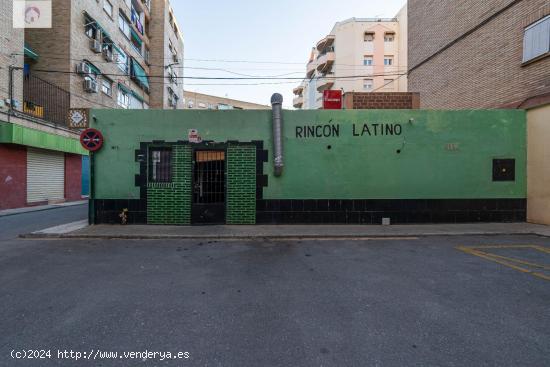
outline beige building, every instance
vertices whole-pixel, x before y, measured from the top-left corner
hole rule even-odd
[[[181,65],[183,58],[183,40],[167,0],[53,0],[53,27],[49,29],[25,29],[25,38],[28,45],[38,56],[33,60],[28,60],[30,73],[70,92],[70,107],[133,108],[170,108],[183,107],[178,101],[183,91],[181,75],[183,69],[172,68],[173,65]],[[172,98],[168,98],[168,90],[173,90]],[[167,75],[175,72],[173,78]],[[169,53],[175,56],[166,58]]]
[[[235,109],[238,110],[254,110],[271,109],[270,105],[264,105],[248,102],[222,97],[187,91],[184,91],[184,97],[185,109],[206,109],[229,110]]]
[[[527,177],[527,217],[530,222],[550,224],[550,152],[548,148],[550,136],[550,3],[546,0],[512,1],[505,0],[465,1],[459,7],[453,0],[441,0],[437,2],[428,2],[421,0],[409,0],[408,10],[409,62],[409,90],[420,93],[421,108],[448,109],[518,108],[527,110],[528,148]]]
[[[395,18],[387,19],[376,19],[352,18],[335,24],[330,33],[319,41],[312,49],[309,61],[306,67],[306,77],[302,83],[294,89],[295,97],[293,103],[294,107],[305,109],[317,109],[322,107],[322,99],[323,91],[329,89],[347,92],[371,92],[375,91],[392,92],[403,92],[407,91],[406,74],[406,7]]]

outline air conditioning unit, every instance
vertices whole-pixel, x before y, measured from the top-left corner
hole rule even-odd
[[[93,39],[91,39],[90,42],[90,48],[93,52],[97,53],[101,53],[102,51],[102,44],[100,41]]]
[[[84,89],[87,93],[98,93],[98,84],[96,80],[90,78],[86,78],[83,83]]]
[[[113,62],[115,60],[115,56],[114,56],[113,52],[108,49],[104,49],[103,52],[103,56],[105,60],[109,62]]]
[[[77,64],[76,70],[78,74],[85,75],[90,74],[91,72],[91,68],[89,64],[85,62],[80,62],[82,63]]]

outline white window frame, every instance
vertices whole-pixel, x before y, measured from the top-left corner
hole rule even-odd
[[[363,82],[363,89],[368,91],[372,91],[374,88],[374,80],[372,79],[364,79]],[[369,89],[368,87],[367,89],[367,85],[370,85]],[[368,83],[370,84],[367,84]]]
[[[395,40],[395,34],[393,33],[388,33],[384,35],[384,42],[387,43],[393,43]]]
[[[374,60],[373,56],[369,55],[365,55],[364,58],[363,62],[364,66],[373,66],[374,64]]]
[[[111,80],[104,78],[102,78],[101,83],[101,87],[102,93],[110,97],[112,97],[112,87],[113,83]]]
[[[114,8],[113,4],[108,0],[104,0],[103,9],[108,16],[109,14],[109,17],[113,18]]]
[[[119,52],[117,49],[117,58],[116,63],[119,69],[125,73],[126,74],[130,73],[129,72],[129,57],[127,53],[121,50]]]
[[[120,31],[124,34],[126,38],[131,39],[131,30],[130,32],[131,27],[130,23],[125,15],[121,12],[119,12],[118,25]]]
[[[121,88],[118,88],[117,103],[119,106],[125,109],[128,109],[130,104],[130,94],[126,92]]]
[[[364,35],[364,42],[374,42],[375,34],[371,32],[365,32]],[[372,39],[368,39],[368,37],[370,38]]]
[[[384,66],[393,66],[394,58],[395,57],[391,56],[387,55],[388,56],[384,56]]]
[[[532,62],[550,55],[550,14],[525,28],[524,32],[523,45],[522,60],[523,64]]]

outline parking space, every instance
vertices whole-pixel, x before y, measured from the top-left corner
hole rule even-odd
[[[480,246],[459,246],[457,249],[464,252],[505,266],[523,273],[526,273],[545,280],[550,281],[550,247],[535,245],[482,245]]]

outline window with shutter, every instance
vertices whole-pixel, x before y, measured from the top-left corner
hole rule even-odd
[[[550,15],[536,22],[525,29],[523,49],[523,63],[531,61],[545,55],[550,54]]]

